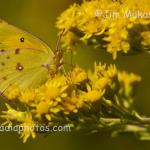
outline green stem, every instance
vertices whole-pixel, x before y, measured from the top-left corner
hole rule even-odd
[[[141,117],[140,121],[136,121],[134,120],[133,122],[130,120],[130,123],[129,122],[129,121],[123,121],[122,119],[118,118],[100,118],[100,120],[106,123],[118,124],[136,124],[136,125],[139,124],[139,125],[142,124],[149,124],[150,126],[150,118],[142,117]]]

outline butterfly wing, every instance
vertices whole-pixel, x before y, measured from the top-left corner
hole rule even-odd
[[[37,86],[45,81],[48,77],[48,69],[45,68],[47,67],[42,67],[45,65],[49,63],[50,67],[54,65],[53,56],[54,54],[48,46],[40,40],[30,34],[23,31],[3,21],[0,24],[0,90],[1,92],[5,91],[8,87],[14,84],[19,85],[20,88],[24,89],[28,87],[32,87]]]
[[[42,41],[29,33],[26,32],[22,30],[17,28],[17,27],[11,25],[4,21],[0,20],[0,48],[5,50],[13,50],[19,48],[25,48],[34,49],[42,51],[46,53],[50,53],[50,55],[53,55],[53,53],[51,49]]]

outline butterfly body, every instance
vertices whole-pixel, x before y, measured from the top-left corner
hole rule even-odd
[[[7,90],[10,86],[14,84],[18,85],[21,89],[27,89],[25,88],[35,87],[46,81],[49,77],[53,73],[57,70],[59,60],[55,58],[56,56],[53,52],[44,42],[32,35],[13,26],[4,21],[0,21],[0,92]]]

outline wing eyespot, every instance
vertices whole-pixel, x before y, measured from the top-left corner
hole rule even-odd
[[[20,42],[24,42],[24,37],[21,37],[20,40]]]
[[[20,64],[22,63],[17,63],[16,70],[21,71],[25,68]]]

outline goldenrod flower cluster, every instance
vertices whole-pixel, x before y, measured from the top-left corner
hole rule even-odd
[[[122,3],[118,0],[119,1],[107,0],[94,0],[88,1],[84,0],[82,4],[74,4],[64,11],[58,19],[57,24],[57,28],[61,30],[65,28],[65,35],[63,39],[63,46],[69,49],[74,49],[74,46],[78,45],[81,43],[83,43],[106,49],[110,53],[112,54],[114,60],[117,58],[117,53],[120,52],[127,53],[130,51],[138,51],[144,50],[150,45],[149,41],[150,21],[150,9],[149,0],[126,0],[122,1]],[[135,43],[140,45],[135,47]]]
[[[36,88],[29,88],[23,91],[16,85],[11,87],[7,94],[8,99],[15,103],[21,103],[24,107],[13,108],[10,103],[6,105],[8,110],[3,111],[2,118],[7,120],[3,123],[11,125],[16,123],[20,126],[33,126],[36,124],[52,124],[64,116],[64,118],[73,114],[78,114],[83,109],[87,106],[91,107],[93,104],[102,102],[104,98],[108,98],[113,101],[117,94],[124,97],[132,97],[132,92],[134,84],[135,83],[141,80],[141,77],[132,73],[130,74],[123,71],[118,71],[115,65],[105,66],[107,65],[97,64],[95,63],[93,71],[92,70],[88,71],[88,72],[78,66],[76,66],[72,69],[65,74],[67,75],[58,74],[54,77],[42,85]],[[29,130],[25,128],[21,134],[21,138],[23,138],[23,142],[26,142],[31,135],[35,139],[36,132],[33,130]]]

